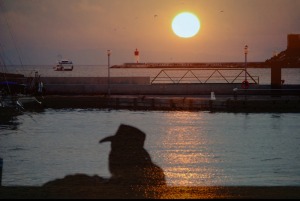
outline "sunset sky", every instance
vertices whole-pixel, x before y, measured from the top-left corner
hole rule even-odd
[[[56,63],[58,55],[72,60],[76,64],[87,65],[107,64],[107,49],[112,50],[111,64],[121,64],[127,62],[134,62],[134,51],[137,47],[140,52],[140,62],[239,62],[244,61],[244,45],[249,45],[248,61],[264,61],[272,56],[276,52],[284,51],[287,46],[287,34],[300,34],[300,0],[294,0],[0,0],[1,4],[0,32],[1,52],[7,65],[14,64],[20,64],[20,59],[24,65],[50,65]],[[171,25],[173,18],[178,14],[185,11],[192,12],[201,20],[201,27],[199,33],[191,38],[180,38],[173,33]]]

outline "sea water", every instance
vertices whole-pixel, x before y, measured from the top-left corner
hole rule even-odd
[[[173,186],[291,186],[300,186],[300,113],[215,113],[203,111],[198,112],[178,111],[140,111],[118,110],[82,109],[47,109],[38,113],[31,112],[25,113],[0,123],[0,158],[3,158],[3,168],[2,185],[7,186],[30,185],[39,186],[48,181],[63,177],[70,174],[82,173],[89,175],[96,175],[106,178],[111,177],[108,167],[108,156],[110,149],[110,143],[98,143],[104,137],[114,135],[120,124],[127,124],[136,127],[146,133],[145,148],[149,153],[154,163],[161,167],[164,171],[168,185]]]
[[[171,111],[146,111],[82,109],[70,109],[60,110],[46,109],[45,111],[37,113],[28,112],[7,120],[0,120],[0,158],[3,158],[3,168],[2,185],[8,186],[23,185],[41,185],[46,182],[58,178],[62,178],[69,174],[82,173],[90,175],[97,175],[107,178],[111,177],[108,167],[108,156],[110,149],[110,143],[99,144],[99,140],[107,136],[114,135],[120,124],[127,124],[137,127],[146,133],[145,149],[150,153],[153,161],[164,170],[168,185],[197,186],[201,185],[206,186],[218,185],[231,186],[240,185],[249,186],[300,186],[300,180],[300,113],[223,113]],[[49,77],[107,77],[108,69],[106,65],[92,66],[75,66],[73,71],[54,71],[52,66],[7,66],[8,72],[21,73],[27,76],[33,76],[36,71],[42,76]],[[163,69],[110,69],[110,76],[146,76],[155,77]],[[282,70],[282,77],[286,84],[300,84],[300,68],[290,68]],[[249,75],[259,76],[259,84],[270,84],[271,69],[265,68],[260,69],[248,68]]]

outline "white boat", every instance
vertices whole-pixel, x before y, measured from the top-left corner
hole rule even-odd
[[[74,67],[73,64],[73,62],[69,60],[62,60],[58,62],[56,66],[53,67],[55,71],[72,71]]]

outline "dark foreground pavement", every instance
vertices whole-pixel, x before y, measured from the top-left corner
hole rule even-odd
[[[68,175],[63,178],[47,182],[41,186],[0,186],[0,199],[196,199],[194,198],[203,199],[300,199],[300,186],[219,186],[195,186],[191,187],[183,186],[168,186],[164,183],[160,184],[139,184],[139,179],[123,180],[113,180],[105,179],[96,175],[92,176],[84,174],[77,174],[73,175]]]
[[[109,185],[96,186],[82,185],[83,186],[47,187],[0,187],[0,199],[112,199],[116,198],[123,199],[168,199],[239,199],[300,199],[300,187],[244,187],[207,187],[203,186],[195,187],[159,187],[147,188],[139,187],[129,189],[127,186]]]

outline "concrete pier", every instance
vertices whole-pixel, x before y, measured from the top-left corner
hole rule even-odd
[[[203,110],[210,111],[259,112],[300,112],[300,85],[282,85],[278,88],[274,88],[273,85],[266,85],[250,84],[249,89],[243,89],[240,83],[201,83],[195,84],[191,83],[171,84],[150,84],[150,77],[112,77],[108,86],[107,77],[41,77],[40,81],[44,82],[45,92],[39,99],[47,108],[106,108],[121,109],[144,110],[188,110],[192,111]],[[216,99],[211,99],[211,94],[215,95]]]
[[[148,110],[187,111],[208,111],[215,112],[219,111],[228,112],[300,112],[300,96],[275,97],[269,96],[249,96],[239,95],[235,97],[231,95],[216,95],[216,100],[211,100],[210,95],[206,96],[174,96],[148,95],[150,96],[142,95],[114,95],[108,96],[104,95],[90,96],[70,96],[50,95],[40,99],[46,108],[62,109],[63,108],[87,108],[110,109]]]
[[[150,84],[150,77],[113,77],[110,81],[110,86],[108,86],[106,77],[55,77],[41,77],[40,79],[44,84],[47,95],[103,95],[108,94],[108,89],[110,89],[110,94],[115,95],[187,95],[185,96],[198,95],[209,95],[212,91],[217,95],[229,95],[233,94],[233,89],[239,89],[238,93],[240,94],[246,91],[248,95],[265,95],[272,94],[274,91],[271,85],[266,85],[250,84],[249,90],[243,90],[240,83],[219,83],[191,84],[187,83],[183,84]],[[282,89],[283,95],[295,95],[300,94],[300,85],[283,85],[279,88]]]

